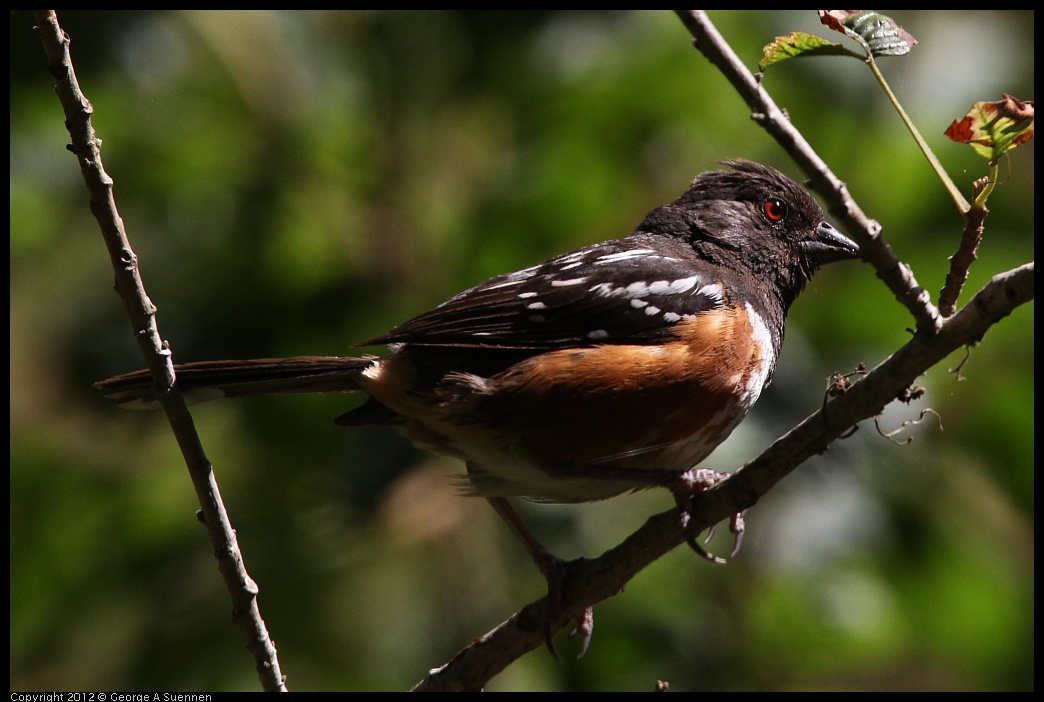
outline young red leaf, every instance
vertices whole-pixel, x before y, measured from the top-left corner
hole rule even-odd
[[[982,157],[992,162],[1005,153],[1032,138],[1034,129],[1034,101],[1021,101],[1004,93],[1003,99],[995,102],[978,102],[974,104],[964,118],[959,121],[955,120],[945,132],[945,136],[955,141],[971,145]]]

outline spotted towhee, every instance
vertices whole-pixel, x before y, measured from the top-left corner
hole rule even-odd
[[[545,631],[550,646],[550,619],[561,594],[561,563],[541,547],[506,500],[511,496],[566,503],[597,500],[652,486],[669,487],[684,507],[693,494],[718,478],[693,468],[732,432],[770,382],[781,347],[787,311],[819,265],[857,257],[858,247],[823,220],[822,209],[805,190],[777,171],[756,163],[738,160],[725,163],[732,168],[704,173],[676,200],[652,210],[630,236],[595,244],[477,285],[363,345],[388,344],[392,353],[382,357],[307,357],[189,363],[175,366],[179,386],[190,401],[260,393],[365,392],[367,402],[334,420],[341,425],[392,424],[417,445],[464,460],[467,468],[466,492],[487,498],[523,541],[550,584]],[[139,371],[97,383],[103,394],[126,406],[147,406],[158,394],[147,371]]]

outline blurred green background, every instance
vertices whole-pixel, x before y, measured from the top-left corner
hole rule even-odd
[[[178,360],[356,352],[351,346],[484,279],[596,241],[626,235],[649,209],[678,195],[695,174],[730,156],[757,159],[800,177],[782,150],[752,123],[742,102],[699,53],[672,12],[67,12],[60,15],[103,147],[104,160],[161,327]],[[649,690],[662,678],[675,690],[754,689],[1028,690],[1033,688],[1033,304],[995,327],[954,376],[962,351],[924,376],[925,399],[888,408],[880,423],[888,431],[930,406],[942,416],[912,429],[913,442],[901,447],[877,434],[872,421],[801,468],[750,512],[745,550],[726,567],[714,567],[679,548],[638,576],[620,596],[598,606],[591,652],[577,663],[575,643],[559,638],[562,665],[541,650],[524,657],[491,683],[498,690]],[[177,448],[161,414],[120,412],[94,394],[92,381],[142,367],[87,200],[31,14],[11,13],[11,688],[19,690],[254,690],[258,684],[215,564]],[[342,429],[330,421],[357,401],[341,396],[288,396],[201,405],[195,412],[291,690],[402,690],[545,590],[542,579],[492,511],[481,501],[456,496],[452,483],[460,465],[416,451],[387,429]],[[791,61],[769,70],[764,83],[935,297],[962,229],[955,210],[866,69],[854,60]],[[775,382],[741,428],[705,465],[732,470],[820,405],[828,374],[877,363],[908,340],[912,321],[867,267],[852,262],[823,270],[794,308]],[[1033,12],[891,12],[921,42],[908,58],[883,60],[884,73],[946,167],[966,193],[986,164],[941,133],[976,100],[1033,99]],[[672,501],[658,491],[582,506],[523,506],[546,545],[561,556],[600,555]],[[1033,141],[1006,162],[965,300],[991,276],[1033,258]],[[710,16],[749,67],[772,37],[799,29],[823,34],[813,12],[721,11]],[[728,550],[724,532],[711,546]]]

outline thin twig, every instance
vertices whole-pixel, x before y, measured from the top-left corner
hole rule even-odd
[[[158,387],[166,389],[159,397],[187,465],[200,502],[202,521],[206,524],[222,576],[232,599],[234,620],[243,632],[256,663],[263,689],[270,691],[286,691],[276,651],[259,612],[256,597],[259,589],[246,570],[234,531],[227,516],[210,463],[204,452],[190,414],[175,384],[171,354],[160,336],[156,319],[156,308],[147,295],[113,195],[113,179],[104,171],[100,152],[101,140],[97,138],[90,120],[94,109],[79,88],[71,58],[69,37],[60,27],[54,11],[35,11],[36,29],[42,40],[57,93],[63,108],[72,144],[67,148],[76,156],[90,196],[90,208],[100,227],[115,271],[115,287],[126,308],[133,330]]]
[[[955,309],[958,298],[968,277],[970,268],[977,258],[977,250],[982,238],[985,219],[989,212],[985,205],[986,196],[996,183],[998,169],[995,163],[990,167],[990,175],[973,182],[973,202],[969,210],[964,213],[965,227],[958,249],[950,259],[951,264],[943,287],[940,292],[939,303],[940,313],[945,317],[952,315]]]

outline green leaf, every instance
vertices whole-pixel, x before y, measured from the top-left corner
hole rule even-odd
[[[985,159],[992,161],[1032,138],[1034,130],[1034,101],[1021,101],[1004,93],[1002,100],[994,102],[978,102],[974,104],[964,118],[959,121],[955,120],[945,132],[945,136],[960,143],[967,143]]]
[[[819,16],[823,24],[860,42],[870,53],[875,58],[883,56],[900,56],[906,54],[919,42],[891,18],[874,11],[844,10],[819,10]]]
[[[774,41],[763,48],[763,57],[759,64],[759,70],[764,70],[772,64],[792,58],[808,56],[837,55],[846,55],[861,58],[841,45],[827,40],[819,36],[801,32],[793,32],[788,37],[778,36]]]

